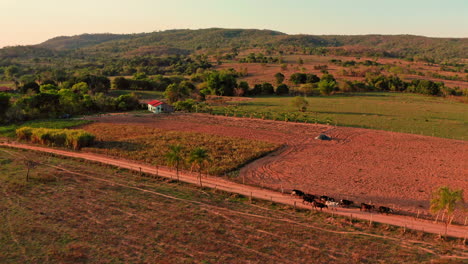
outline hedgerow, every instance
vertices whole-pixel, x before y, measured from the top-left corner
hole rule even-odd
[[[91,146],[94,142],[95,136],[83,130],[54,129],[40,128],[23,127],[16,130],[16,135],[19,140],[24,140],[29,141],[33,143],[37,143],[50,146],[57,146],[70,148],[76,150],[86,147]]]

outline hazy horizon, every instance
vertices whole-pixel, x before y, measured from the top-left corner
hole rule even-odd
[[[289,1],[286,6],[281,0],[259,0],[254,3],[247,0],[226,1],[208,0],[191,1],[185,0],[161,1],[139,0],[127,1],[117,4],[113,1],[107,0],[96,1],[84,0],[79,2],[52,0],[35,1],[29,0],[0,0],[0,8],[4,11],[1,19],[3,25],[0,29],[0,47],[9,46],[38,44],[55,37],[102,33],[119,34],[134,34],[177,29],[231,28],[252,29],[265,29],[277,31],[289,34],[326,35],[412,35],[442,38],[468,38],[468,1],[460,0],[439,1],[433,0],[424,0],[405,1],[401,0],[381,1],[360,0],[356,1],[332,0],[297,0]]]

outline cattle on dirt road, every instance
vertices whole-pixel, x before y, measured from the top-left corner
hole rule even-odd
[[[313,208],[318,209],[316,208],[320,208],[321,212],[323,208],[327,208],[328,210],[328,206],[325,204],[320,202],[314,201],[312,204]]]
[[[378,212],[384,214],[384,213],[388,215],[388,214],[393,213],[393,210],[391,208],[383,206],[381,206],[378,208]]]
[[[347,207],[347,208],[354,204],[354,202],[350,200],[347,200],[344,199],[340,200],[340,205],[343,207]]]
[[[303,197],[305,194],[304,192],[296,189],[294,189],[293,191],[292,189],[291,196]]]
[[[325,204],[327,206],[332,210],[338,211],[337,210],[337,206],[338,208],[339,204],[338,202],[330,201],[326,201]]]
[[[364,203],[361,203],[360,210],[361,211],[365,211],[372,212],[370,211],[376,207],[373,205],[368,204]]]
[[[335,199],[334,198],[323,195],[321,197],[320,195],[320,200],[323,202],[330,201],[335,202]]]
[[[303,204],[307,204],[305,203],[311,204],[315,201],[316,197],[315,195],[309,194],[304,194],[303,199]]]

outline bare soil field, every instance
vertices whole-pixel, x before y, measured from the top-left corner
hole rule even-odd
[[[141,125],[168,130],[197,132],[266,141],[285,145],[280,151],[258,160],[241,169],[238,181],[245,180],[245,183],[277,190],[301,189],[307,192],[320,195],[324,194],[340,199],[349,199],[359,202],[367,202],[389,206],[407,212],[415,213],[419,210],[421,215],[428,214],[429,200],[434,189],[443,185],[468,190],[468,165],[466,161],[468,146],[465,141],[355,128],[281,122],[251,119],[213,116],[202,114],[176,114],[163,116],[141,115],[127,115],[95,117],[90,119],[98,122],[134,125]],[[334,139],[330,141],[321,141],[313,139],[320,133],[325,133]],[[456,217],[459,221],[465,216],[459,215]],[[468,193],[465,191],[465,199],[468,199]]]
[[[399,59],[387,58],[351,57],[337,56],[301,55],[288,55],[283,57],[284,61],[288,69],[281,69],[281,65],[277,64],[243,63],[239,63],[235,61],[224,63],[216,68],[219,69],[228,69],[232,68],[238,70],[246,68],[248,75],[242,79],[252,85],[265,82],[275,83],[274,74],[280,72],[284,74],[286,78],[284,82],[290,85],[289,78],[293,73],[302,72],[312,73],[321,76],[321,70],[314,69],[314,66],[323,65],[327,65],[329,73],[335,76],[336,79],[340,81],[343,80],[362,81],[366,79],[362,77],[342,76],[340,71],[344,70],[348,71],[353,70],[359,72],[370,68],[362,65],[354,67],[345,67],[333,64],[329,60],[336,59],[343,61],[350,61],[363,62],[367,60],[375,61],[383,65],[392,65],[407,69],[411,69],[425,74],[423,76],[408,74],[397,74],[404,80],[409,81],[416,79],[426,79],[438,82],[444,82],[447,87],[459,87],[463,89],[468,89],[468,82],[459,80],[450,80],[435,78],[428,75],[434,73],[452,77],[456,75],[464,77],[467,73],[443,71],[440,69],[440,65],[433,65],[423,62],[411,62]],[[302,66],[298,64],[299,57],[305,62]],[[383,73],[389,75],[393,74],[384,69]]]

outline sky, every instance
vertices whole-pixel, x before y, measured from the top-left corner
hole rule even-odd
[[[346,35],[369,34],[409,34],[436,37],[468,37],[468,0],[0,0],[0,47],[7,46],[37,44],[57,36],[69,36],[87,33],[133,33],[150,32],[169,29],[193,29],[219,27],[224,28],[250,28],[275,30],[290,34],[309,34],[318,35],[331,34]]]

